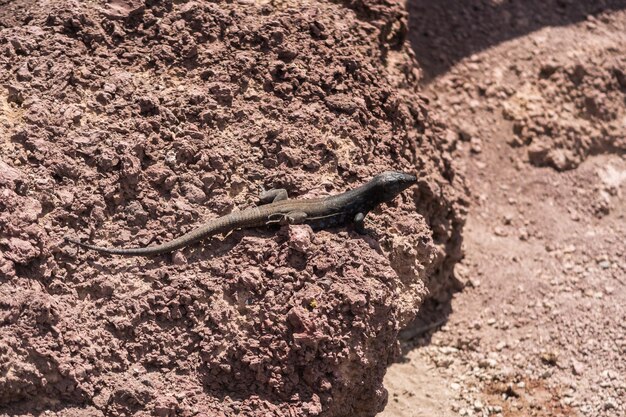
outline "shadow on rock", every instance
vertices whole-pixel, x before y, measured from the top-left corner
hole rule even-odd
[[[471,0],[467,1],[449,0],[438,1],[418,0],[407,0],[407,6],[409,13],[409,39],[418,61],[424,70],[425,82],[443,73],[463,58],[500,43],[540,29],[547,26],[558,26],[571,24],[600,14],[605,11],[626,8],[626,1],[622,0],[588,1],[590,2],[563,0],[490,0]]]
[[[451,302],[453,294],[459,290],[452,290],[447,292],[447,297],[438,300],[431,298],[426,300],[420,308],[418,315],[410,324],[400,331],[398,337],[402,344],[402,356],[397,360],[404,363],[406,354],[410,350],[429,345],[431,342],[432,335],[447,323],[449,316],[452,312]]]

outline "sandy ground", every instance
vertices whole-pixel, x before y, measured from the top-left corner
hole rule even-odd
[[[567,12],[556,17],[542,9],[533,15],[535,4],[530,1],[525,30],[498,26],[499,22],[476,21],[456,36],[440,42],[438,54],[427,52],[422,43],[428,33],[442,35],[446,28],[434,27],[446,12],[418,2],[408,2],[417,57],[426,70],[425,92],[445,120],[466,140],[457,153],[464,162],[473,199],[464,235],[465,259],[455,270],[466,289],[424,311],[417,327],[443,319],[446,323],[427,334],[404,341],[404,358],[390,367],[384,384],[391,393],[383,417],[496,415],[511,416],[625,416],[626,364],[626,263],[625,259],[626,213],[626,161],[622,147],[625,123],[624,86],[619,81],[619,68],[623,69],[626,14],[616,6],[579,20]],[[540,117],[553,111],[557,125],[567,119],[578,126],[586,124],[606,137],[612,134],[605,127],[606,118],[596,118],[587,111],[566,111],[567,107],[578,109],[576,95],[580,92],[609,100],[597,108],[614,112],[612,122],[622,131],[604,147],[585,147],[585,135],[558,137],[563,130],[558,125],[546,135],[550,148],[560,152],[552,161],[535,159],[533,149],[543,137],[537,133],[529,144],[523,130],[543,123]],[[569,79],[544,74],[552,62],[560,62],[557,71],[580,68],[592,86],[593,94],[583,81],[577,89],[566,86]],[[518,106],[516,110],[526,114],[512,116],[508,111],[522,101],[533,105]],[[497,42],[488,42],[480,36],[490,30]],[[480,2],[467,2],[468,15],[477,12],[469,7]],[[465,45],[462,37],[471,44],[485,47],[481,50]],[[434,23],[425,22],[427,12]]]

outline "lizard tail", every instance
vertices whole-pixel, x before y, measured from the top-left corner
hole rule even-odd
[[[67,237],[65,237],[65,241],[76,245],[83,248],[109,254],[129,256],[150,256],[170,252],[177,248],[170,248],[169,242],[164,244],[150,247],[138,248],[112,248],[99,246],[86,243]]]
[[[126,256],[152,256],[171,252],[189,245],[216,234],[228,231],[232,229],[230,215],[217,219],[197,229],[191,231],[171,241],[159,245],[146,247],[134,248],[116,248],[104,247],[81,242],[75,239],[65,237],[65,241],[76,245],[80,247],[96,251],[103,253]]]

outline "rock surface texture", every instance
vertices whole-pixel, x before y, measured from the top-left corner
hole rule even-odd
[[[309,416],[372,415],[383,408],[387,394],[381,383],[386,367],[398,352],[397,333],[413,317],[427,293],[435,297],[452,284],[451,269],[460,256],[461,233],[466,209],[466,190],[450,156],[457,139],[429,117],[427,104],[418,92],[419,68],[405,41],[406,17],[402,4],[379,0],[321,2],[243,1],[234,2],[138,1],[0,1],[0,413],[27,415],[48,411],[64,415],[260,415]],[[132,259],[79,251],[63,242],[66,235],[108,246],[143,246],[166,241],[208,220],[254,204],[260,187],[286,187],[294,198],[329,195],[353,188],[386,169],[415,172],[420,183],[367,217],[365,236],[346,228],[315,233],[307,226],[237,231],[165,256]]]

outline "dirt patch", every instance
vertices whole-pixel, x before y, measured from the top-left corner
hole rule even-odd
[[[498,383],[488,384],[484,389],[487,401],[492,405],[488,411],[514,417],[521,416],[548,415],[551,416],[570,416],[575,414],[571,407],[557,401],[563,394],[554,388],[547,388],[542,381],[521,381],[514,385]],[[524,388],[523,392],[520,388]]]
[[[12,414],[49,412],[118,415],[144,411],[160,415],[262,415],[371,415],[383,407],[387,394],[381,383],[387,365],[398,352],[397,330],[411,319],[428,290],[436,296],[450,286],[452,265],[459,259],[466,191],[451,155],[457,141],[429,116],[426,102],[418,93],[419,71],[405,43],[406,13],[399,2],[319,2],[294,6],[281,2],[78,2],[59,0],[42,5],[24,2],[0,12],[0,86],[5,103],[0,121],[11,145],[0,149],[0,368],[0,410]],[[142,246],[165,241],[207,220],[253,204],[260,187],[286,187],[293,197],[327,195],[355,187],[384,169],[415,171],[420,184],[368,218],[369,235],[362,236],[349,229],[314,233],[306,227],[239,232],[156,259],[128,259],[81,252],[63,242],[64,235],[116,246]]]

